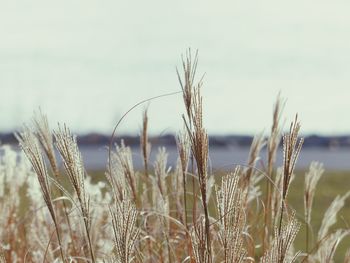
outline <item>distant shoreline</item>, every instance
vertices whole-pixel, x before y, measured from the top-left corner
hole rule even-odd
[[[350,135],[325,136],[315,135],[308,135],[303,138],[305,139],[303,148],[309,147],[326,148],[350,148]],[[209,138],[210,147],[221,147],[225,148],[234,147],[250,147],[254,136],[246,135],[211,135]],[[110,136],[97,133],[91,133],[77,136],[79,145],[92,146],[109,145],[110,141]],[[171,134],[165,134],[167,135],[155,136],[150,136],[150,142],[155,146],[175,146],[176,144],[175,135]],[[124,139],[125,144],[132,147],[139,145],[139,136],[135,135],[121,135],[116,138],[115,142],[119,142]],[[1,144],[17,144],[17,141],[13,133],[0,133],[0,140]]]

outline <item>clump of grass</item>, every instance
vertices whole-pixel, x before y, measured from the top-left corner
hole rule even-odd
[[[246,252],[244,244],[244,235],[246,219],[242,204],[244,203],[242,190],[239,187],[239,168],[237,168],[235,172],[226,176],[222,180],[221,186],[217,192],[217,198],[219,222],[219,228],[218,235],[220,243],[223,248],[223,262],[244,262],[246,258]]]
[[[131,201],[126,200],[120,201],[122,202],[117,202],[113,208],[110,208],[110,212],[112,220],[112,224],[115,242],[115,253],[113,261],[116,262],[132,262],[135,248],[135,244],[137,240],[140,231],[136,224],[138,212],[134,206]]]
[[[59,224],[53,204],[50,184],[50,180],[40,147],[37,139],[31,129],[26,126],[21,134],[17,134],[17,138],[19,142],[21,147],[25,153],[27,157],[31,163],[33,168],[36,173],[37,177],[42,193],[43,199],[49,212],[55,227],[55,229],[58,241],[60,254],[62,261],[66,261],[65,260],[59,226]]]
[[[86,234],[86,238],[88,242],[89,250],[92,262],[96,262],[91,237],[91,233],[90,226],[91,228],[90,207],[90,198],[86,190],[84,181],[85,179],[85,169],[83,163],[82,157],[77,144],[76,137],[72,135],[69,129],[65,126],[63,127],[59,126],[58,130],[54,133],[56,141],[56,145],[59,152],[63,160],[64,166],[67,174],[78,200],[78,207],[82,218],[84,223]]]
[[[305,180],[304,201],[304,209],[305,223],[307,224],[306,229],[306,251],[308,251],[309,239],[309,230],[311,226],[311,219],[313,202],[317,184],[319,180],[324,172],[324,170],[323,165],[317,162],[313,162],[310,164],[310,168],[309,170],[305,175]]]
[[[182,62],[182,72],[177,71],[184,102],[184,130],[177,136],[178,160],[176,167],[172,170],[167,163],[167,153],[165,148],[158,148],[154,164],[150,159],[151,148],[148,137],[149,119],[145,109],[140,138],[141,157],[144,167],[143,172],[134,169],[131,149],[123,142],[110,149],[105,181],[93,183],[85,168],[76,138],[64,124],[52,132],[49,127],[47,117],[41,113],[35,117],[31,125],[24,126],[22,131],[16,135],[30,165],[26,163],[24,158],[6,146],[1,146],[5,153],[0,158],[0,262],[118,262],[122,263],[139,262],[257,262],[276,263],[299,262],[334,262],[335,252],[339,244],[350,233],[348,228],[334,229],[338,213],[345,204],[350,192],[336,197],[325,214],[316,238],[312,231],[312,211],[317,184],[324,170],[322,164],[312,163],[304,179],[305,189],[300,195],[304,198],[304,216],[299,216],[289,204],[288,192],[293,181],[295,166],[304,140],[299,138],[300,124],[297,117],[291,124],[289,131],[283,135],[281,121],[283,101],[278,95],[273,112],[273,122],[269,136],[258,134],[253,140],[247,163],[223,174],[212,174],[208,166],[209,154],[209,139],[203,120],[204,103],[201,94],[203,78],[196,80],[198,53],[193,58],[190,49]],[[302,221],[306,224],[305,251],[295,251],[294,246]],[[275,161],[281,138],[283,138],[283,167],[276,167]],[[59,170],[54,149],[60,153],[65,172]],[[267,151],[267,162],[263,163],[260,152],[265,146]],[[26,213],[18,213],[23,205],[26,200]],[[256,167],[258,161],[263,164],[261,170]],[[22,196],[16,195],[21,189],[26,193]],[[349,262],[349,251],[343,261]]]
[[[297,234],[299,230],[300,225],[295,216],[294,212],[289,219],[287,224],[275,230],[275,237],[273,241],[269,250],[265,252],[265,254],[262,258],[262,262],[274,263],[295,262],[298,254],[290,256],[290,252]]]

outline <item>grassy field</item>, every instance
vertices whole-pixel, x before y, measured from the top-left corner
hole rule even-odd
[[[326,210],[337,195],[342,195],[349,191],[350,191],[350,172],[326,171],[324,175],[321,178],[318,184],[315,195],[312,218],[312,226],[316,236],[317,234]],[[304,215],[303,200],[304,171],[300,171],[296,173],[295,180],[292,182],[288,199],[291,206],[296,209],[301,221],[302,221]],[[333,228],[348,228],[350,225],[350,199],[347,199],[344,207],[339,211],[337,223]],[[350,245],[350,238],[346,237],[342,242],[338,248],[335,258],[336,262],[342,262],[346,249],[348,249]],[[302,227],[296,239],[295,246],[298,249],[305,249],[305,228]]]
[[[321,178],[317,186],[312,213],[312,225],[314,234],[317,235],[320,226],[326,210],[337,195],[342,195],[349,191],[350,191],[350,171],[325,171],[324,175]],[[288,205],[296,210],[298,219],[302,222],[304,219],[304,202],[303,198],[304,188],[304,176],[307,171],[301,170],[295,171],[295,177],[291,184],[288,196]],[[339,211],[337,223],[331,229],[344,228],[348,228],[350,225],[350,199],[347,199],[344,207]],[[350,245],[350,237],[347,237],[342,241],[337,250],[335,257],[336,262],[342,262],[346,251]],[[302,224],[301,228],[297,236],[294,244],[296,250],[305,250],[305,224]],[[104,171],[90,171],[89,173],[91,176],[94,183],[101,181],[106,181]],[[226,173],[221,171],[216,177],[219,178]]]
[[[317,235],[320,226],[326,210],[337,195],[342,195],[349,191],[350,191],[350,171],[325,171],[317,186],[312,213],[312,225],[314,234]],[[288,205],[296,210],[298,219],[303,223],[304,217],[304,205],[303,201],[304,185],[304,178],[306,171],[300,170],[295,172],[295,177],[291,184],[288,196]],[[347,199],[345,205],[339,212],[337,222],[331,229],[344,228],[348,228],[350,225],[350,199]],[[342,262],[346,251],[349,247],[350,241],[350,237],[346,237],[341,243],[338,248],[334,258],[336,262]],[[294,244],[296,250],[305,250],[305,224],[302,224],[301,228],[297,236]],[[92,179],[92,183],[107,182],[105,175],[105,171],[88,171],[88,173]],[[219,183],[221,177],[227,173],[222,171],[217,174],[218,181]],[[62,182],[66,188],[70,188],[68,179]],[[25,202],[22,207],[28,207]],[[189,181],[189,187],[191,187],[191,182]],[[26,212],[24,208],[22,212]],[[260,186],[264,189],[263,185]]]

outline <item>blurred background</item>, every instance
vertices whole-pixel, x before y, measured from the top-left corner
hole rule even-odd
[[[340,136],[345,145],[349,142],[350,126],[347,120],[350,92],[350,19],[348,15],[350,2],[341,0],[331,1],[306,1],[298,0],[290,2],[273,0],[225,1],[110,1],[79,1],[14,0],[0,2],[0,132],[7,133],[17,129],[31,118],[33,111],[39,108],[47,114],[53,128],[57,122],[65,122],[75,133],[82,134],[98,133],[108,136],[121,115],[139,101],[150,97],[181,90],[176,75],[176,67],[181,67],[181,56],[189,47],[199,51],[198,77],[205,73],[203,90],[205,123],[210,135],[222,136],[231,134],[251,136],[262,131],[269,132],[272,116],[272,106],[279,91],[287,101],[284,114],[287,125],[298,111],[302,125],[302,133],[306,135],[321,135],[330,139],[322,145],[328,149],[337,144],[326,136]],[[150,133],[154,135],[175,134],[182,126],[181,115],[184,111],[181,94],[152,101],[149,106]],[[142,105],[129,114],[118,130],[119,133],[138,135],[141,123]],[[340,159],[345,168],[350,168],[347,161],[349,157],[347,150],[340,149],[342,155],[333,158],[337,163]],[[310,152],[310,158],[321,159],[324,153],[317,150],[319,157]]]

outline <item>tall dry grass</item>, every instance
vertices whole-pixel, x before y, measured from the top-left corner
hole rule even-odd
[[[184,101],[184,128],[176,138],[178,150],[177,166],[172,170],[167,164],[167,153],[165,148],[159,148],[154,164],[150,160],[151,145],[148,138],[148,112],[144,110],[140,141],[140,148],[144,168],[141,172],[134,169],[131,149],[122,141],[111,149],[105,174],[106,180],[94,184],[84,166],[75,135],[64,125],[52,131],[44,114],[37,114],[32,122],[16,135],[26,157],[7,146],[1,146],[3,153],[0,160],[0,262],[199,262],[262,262],[266,263],[303,262],[333,262],[337,246],[349,233],[349,229],[333,229],[338,213],[343,206],[350,193],[336,197],[326,212],[317,235],[312,232],[312,210],[317,183],[323,173],[322,164],[312,163],[305,177],[304,204],[304,215],[300,217],[288,203],[288,190],[293,182],[294,170],[302,145],[303,140],[299,138],[300,124],[297,118],[292,122],[289,131],[283,134],[281,120],[284,102],[278,95],[273,112],[273,122],[269,136],[259,134],[254,138],[246,164],[224,174],[213,174],[209,166],[209,139],[203,120],[205,105],[201,93],[203,78],[196,79],[198,54],[193,55],[189,50],[182,62],[182,71],[177,71]],[[305,251],[295,251],[294,243],[302,224],[306,225]],[[275,162],[281,139],[283,143],[283,167],[277,167]],[[259,170],[256,165],[262,162],[261,151],[266,146],[267,161]],[[58,151],[65,170],[59,170],[54,149]],[[344,258],[344,262],[349,262],[349,251]]]

